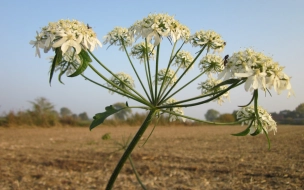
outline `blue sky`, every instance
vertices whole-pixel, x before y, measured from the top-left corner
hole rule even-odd
[[[105,106],[121,101],[128,101],[130,105],[135,103],[121,96],[109,94],[106,90],[89,83],[81,78],[63,78],[65,85],[60,84],[57,80],[53,80],[51,88],[48,82],[48,73],[50,64],[47,59],[52,53],[44,54],[39,58],[34,56],[35,51],[28,42],[34,40],[36,32],[51,22],[61,19],[76,19],[90,24],[100,39],[116,26],[129,27],[137,20],[141,19],[151,13],[167,13],[173,16],[183,24],[189,27],[192,33],[202,29],[215,31],[221,35],[227,44],[222,56],[250,47],[271,57],[285,67],[285,72],[292,77],[291,82],[296,95],[288,99],[286,91],[279,96],[272,90],[272,96],[260,96],[260,105],[270,112],[277,112],[285,109],[294,110],[299,103],[304,103],[304,91],[303,87],[304,77],[304,46],[304,1],[198,1],[192,0],[178,1],[142,1],[120,1],[116,0],[108,1],[56,1],[21,1],[13,0],[1,2],[0,13],[0,21],[1,29],[0,33],[1,47],[0,66],[0,114],[10,111],[24,110],[30,108],[29,102],[38,97],[45,97],[55,104],[57,111],[62,107],[67,107],[77,114],[85,111],[91,116],[98,112],[103,112]],[[215,103],[211,103],[192,108],[184,109],[187,115],[203,119],[207,110],[212,108],[224,113],[230,113],[240,105],[246,104],[252,96],[241,87],[230,92],[231,101],[219,106]],[[113,46],[107,50],[106,45],[93,51],[100,60],[115,72],[124,71],[133,74],[125,54]],[[177,95],[175,99],[181,99],[198,95],[197,84],[205,79],[203,78],[196,81],[183,92]],[[169,44],[163,47],[164,61],[169,53]],[[86,70],[86,74],[94,78],[93,73]],[[198,73],[197,64],[191,72]],[[189,50],[195,53],[195,49],[188,46]],[[138,68],[142,70],[142,65],[137,64]]]

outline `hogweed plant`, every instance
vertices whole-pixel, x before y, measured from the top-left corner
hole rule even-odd
[[[270,148],[268,133],[277,130],[276,123],[264,109],[258,105],[258,92],[269,93],[272,88],[279,94],[284,90],[288,90],[288,96],[293,94],[290,82],[290,77],[283,72],[284,68],[268,56],[249,48],[223,57],[219,54],[227,44],[217,32],[201,30],[191,35],[189,29],[173,17],[167,14],[151,14],[127,28],[116,27],[104,37],[103,45],[118,46],[120,51],[124,52],[134,72],[133,76],[137,79],[144,94],[139,93],[135,88],[134,81],[131,75],[124,72],[114,73],[92,53],[97,47],[102,45],[92,28],[88,25],[75,20],[60,20],[56,22],[51,22],[37,33],[36,39],[30,42],[36,50],[36,55],[40,56],[40,49],[43,49],[45,53],[51,50],[56,54],[51,60],[49,81],[50,83],[55,72],[59,72],[58,79],[62,83],[61,77],[66,74],[70,77],[82,76],[86,80],[106,89],[112,94],[118,94],[138,102],[142,106],[129,106],[126,101],[126,107],[116,109],[111,105],[105,108],[104,112],[98,113],[93,117],[93,121],[90,126],[90,130],[103,123],[106,118],[126,108],[140,108],[148,111],[146,118],[131,141],[125,149],[124,153],[119,161],[108,182],[106,189],[112,189],[113,185],[125,162],[129,159],[132,152],[152,120],[158,118],[163,114],[168,114],[170,121],[179,120],[185,121],[186,119],[201,122],[215,124],[225,124],[223,123],[209,122],[184,115],[183,108],[196,106],[215,101],[220,104],[229,98],[229,91],[239,86],[244,85],[246,91],[250,91],[252,97],[248,104],[241,107],[237,114],[237,122],[247,126],[245,130],[233,135],[238,136],[265,134]],[[201,91],[200,95],[178,101],[172,97],[181,92],[190,84],[200,79],[203,75],[207,75],[207,80],[199,83],[198,87]],[[160,63],[161,45],[166,38],[173,45],[167,64]],[[199,74],[183,84],[181,79],[193,69],[196,62],[198,62]],[[103,85],[84,74],[85,69],[90,69],[104,81]],[[197,53],[193,55],[188,51],[184,50],[184,44],[191,44]],[[102,71],[100,71],[92,65],[93,59],[98,63]],[[145,73],[145,77],[138,75],[139,68]],[[109,78],[105,76],[105,72],[109,74]],[[141,42],[133,44],[140,40]]]

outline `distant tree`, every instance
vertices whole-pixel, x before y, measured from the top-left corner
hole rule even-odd
[[[86,112],[82,112],[84,113],[80,113],[78,116],[79,119],[82,120],[89,120],[89,118]]]
[[[129,115],[132,114],[132,110],[129,108],[125,108],[127,109],[124,109],[120,111],[115,114],[114,113],[114,118],[117,119],[122,120],[126,120]],[[118,102],[114,104],[113,103],[113,107],[116,109],[120,109],[126,107],[126,104],[122,102]]]
[[[40,126],[52,126],[57,124],[58,120],[58,114],[54,109],[54,105],[45,98],[43,97],[39,97],[34,100],[29,102],[32,104],[32,110],[28,110],[28,112],[33,121],[34,124]]]
[[[221,122],[232,122],[236,121],[235,116],[232,114],[227,114],[229,113],[225,114],[221,114],[216,120],[216,121]]]
[[[280,111],[279,114],[283,116],[285,118],[298,118],[300,115],[300,113],[296,111],[284,110],[282,111]]]
[[[48,113],[54,111],[54,105],[47,100],[47,99],[43,97],[38,97],[40,98],[36,98],[34,101],[30,101],[30,102],[32,105],[32,112],[34,112],[38,114],[43,114]]]
[[[67,107],[63,107],[60,109],[60,113],[61,117],[67,117],[72,115],[72,111],[68,108]]]
[[[295,110],[295,112],[299,113],[300,115],[304,115],[304,103],[303,103],[299,105],[298,105]]]
[[[209,109],[205,115],[206,120],[211,121],[215,121],[220,115],[221,114],[217,111],[213,109]]]

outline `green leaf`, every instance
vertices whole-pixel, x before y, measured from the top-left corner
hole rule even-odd
[[[254,136],[255,136],[259,134],[260,134],[263,129],[263,128],[260,124],[257,128],[257,130],[253,133],[249,135]]]
[[[55,49],[55,54],[51,68],[50,73],[50,75],[49,82],[51,86],[51,82],[55,69],[55,67],[59,64],[62,59],[62,52],[60,48],[61,47],[59,47]]]
[[[69,63],[65,62],[64,61],[62,67],[64,68],[65,65],[68,64],[64,70],[61,70],[59,76],[58,74],[58,79],[61,84],[64,84],[61,79],[62,75],[67,71],[69,67]]]
[[[123,109],[128,108],[126,107],[118,109],[116,109],[111,105],[105,108],[106,111],[105,112],[94,114],[96,115],[92,118],[94,119],[90,126],[90,130],[91,130],[96,127],[100,124],[104,122],[105,119],[111,115],[116,113]]]
[[[243,131],[239,133],[235,134],[231,134],[231,135],[236,136],[247,136],[245,135],[249,134],[250,130],[250,126]]]
[[[271,146],[271,143],[267,132],[263,127],[263,130],[267,139],[268,143],[268,148],[270,151]]]
[[[75,77],[83,73],[86,69],[90,62],[91,64],[92,60],[89,55],[85,50],[80,50],[82,51],[78,54],[79,58],[80,56],[81,64],[73,74],[69,75],[69,77]]]

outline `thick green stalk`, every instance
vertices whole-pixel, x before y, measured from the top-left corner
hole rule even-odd
[[[124,164],[131,154],[133,150],[139,141],[145,131],[151,122],[156,111],[156,109],[151,109],[145,120],[134,137],[125,151],[119,162],[113,172],[109,180],[107,185],[106,190],[111,190],[114,184],[116,179],[122,168]]]

